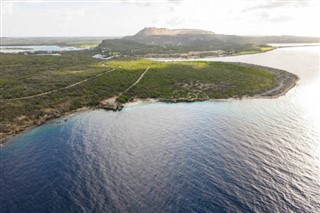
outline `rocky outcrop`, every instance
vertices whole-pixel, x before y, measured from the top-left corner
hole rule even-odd
[[[61,112],[57,110],[51,109],[47,110],[45,110],[43,111],[43,115],[38,118],[36,122],[36,125],[40,125],[51,119],[56,118],[58,118],[62,116]]]
[[[120,111],[122,110],[124,106],[120,103],[118,102],[112,102],[114,103],[110,103],[100,104],[99,107],[100,108],[107,110]]]
[[[118,97],[111,97],[113,98],[109,98],[101,101],[98,107],[99,108],[107,110],[120,111],[121,111],[124,106],[122,105],[124,104],[122,104],[115,99]]]

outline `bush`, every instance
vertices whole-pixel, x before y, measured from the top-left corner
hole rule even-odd
[[[123,104],[128,102],[129,98],[127,96],[123,95],[119,96],[116,100],[117,102],[118,100],[118,102]]]

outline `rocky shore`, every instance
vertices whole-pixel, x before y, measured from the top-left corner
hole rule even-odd
[[[299,78],[297,75],[287,72],[287,71],[269,67],[252,64],[243,63],[239,63],[239,62],[235,64],[238,64],[244,66],[251,67],[259,69],[264,70],[275,75],[276,85],[275,87],[269,90],[264,91],[261,93],[254,95],[253,98],[265,97],[276,98],[286,94],[288,91],[296,85]]]
[[[100,103],[97,107],[97,108],[106,109],[104,110],[120,111],[123,109],[124,105],[117,101],[117,96],[113,96],[115,97],[110,98],[100,101]]]

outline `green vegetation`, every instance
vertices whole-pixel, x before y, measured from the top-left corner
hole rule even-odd
[[[124,95],[121,95],[115,100],[122,104],[127,103],[129,99],[128,98],[128,97]]]
[[[269,51],[275,49],[272,47],[261,47],[260,50],[263,51]]]
[[[97,51],[106,52],[112,55],[135,56],[141,57],[150,54],[161,54],[165,55],[176,54],[182,54],[192,52],[199,52],[198,57],[213,56],[219,56],[219,54],[215,52],[207,52],[211,51],[219,50],[224,52],[223,55],[230,55],[235,53],[247,51],[253,52],[262,52],[262,46],[254,44],[248,43],[229,43],[219,42],[215,43],[209,42],[204,42],[200,44],[179,45],[173,44],[162,44],[156,45],[140,43],[135,41],[123,39],[109,39],[104,41],[97,47]]]
[[[19,123],[29,126],[33,124],[32,122],[49,114],[54,111],[58,111],[59,114],[80,108],[86,106],[97,106],[102,99],[111,97],[121,92],[132,84],[143,72],[145,68],[140,69],[137,67],[131,70],[118,67],[116,71],[112,72],[108,72],[114,67],[113,65],[107,66],[100,64],[101,60],[95,59],[83,52],[66,53],[59,57],[53,56],[46,56],[11,54],[1,54],[1,63],[0,68],[1,72],[0,91],[0,106],[1,110],[0,123],[0,132],[5,134],[12,131]],[[12,101],[7,99],[34,95],[68,86],[93,76],[97,76],[76,86],[38,97]],[[22,116],[26,116],[28,119],[21,121],[16,120]]]
[[[150,61],[146,59],[126,58],[120,58],[112,60],[101,60],[92,58],[89,51],[66,52],[59,56],[48,56],[13,54],[0,54],[1,58],[0,103],[1,101],[0,131],[3,135],[17,132],[31,125],[37,124],[39,120],[58,116],[64,113],[84,107],[97,106],[103,100],[111,97],[118,96],[117,101],[123,104],[135,98],[156,98],[168,101],[173,100],[204,99],[238,97],[245,95],[253,95],[271,88],[275,86],[275,79],[273,75],[265,71],[254,68],[250,68],[235,64],[216,62],[174,62],[170,63]],[[139,83],[125,93],[122,93],[138,79],[148,66],[151,67]],[[23,99],[18,98],[40,94],[45,92],[49,92],[40,96]],[[74,83],[74,87],[68,87]]]
[[[86,47],[93,47],[99,44],[96,48],[80,51],[62,52],[60,56],[29,54],[8,54],[0,53],[0,75],[0,141],[7,136],[21,131],[33,125],[40,124],[51,118],[60,116],[68,112],[84,107],[102,107],[115,110],[123,109],[121,105],[136,98],[146,99],[153,98],[163,101],[187,101],[229,98],[239,98],[258,94],[269,95],[279,95],[291,88],[296,83],[297,77],[284,71],[275,70],[248,65],[217,62],[159,62],[138,58],[143,57],[200,57],[250,54],[268,51],[273,48],[265,44],[279,41],[286,42],[291,41],[314,42],[315,38],[284,37],[244,37],[228,35],[221,35],[208,32],[193,30],[187,30],[188,34],[180,34],[172,35],[171,31],[167,29],[168,35],[159,35],[163,29],[151,28],[146,28],[133,36],[128,36],[122,39],[107,39],[100,43],[103,38],[2,38],[1,45],[54,45]],[[113,60],[104,60],[91,57],[99,53],[105,57],[114,56]]]
[[[8,54],[0,53],[0,140],[10,135],[15,134],[31,126],[41,124],[47,120],[84,107],[97,107],[115,110],[121,110],[124,104],[137,98],[144,99],[153,98],[162,101],[184,101],[205,100],[227,98],[238,98],[260,94],[267,96],[283,94],[295,84],[297,77],[286,72],[257,66],[217,62],[158,62],[138,58],[142,57],[184,57],[189,58],[215,56],[250,54],[272,50],[272,48],[266,44],[278,41],[286,42],[297,40],[301,42],[314,42],[315,38],[283,37],[245,37],[229,35],[221,35],[210,32],[194,30],[184,30],[185,34],[171,34],[180,31],[164,30],[168,35],[162,33],[163,29],[151,28],[146,28],[133,36],[128,36],[122,39],[84,38],[1,38],[1,45],[53,45],[87,47],[92,47],[90,50],[63,52],[58,56],[31,54]],[[97,54],[107,57],[114,56],[112,60],[104,60],[91,57]]]
[[[94,66],[99,60],[90,57],[87,53],[83,52],[72,53],[66,53],[62,56],[50,56],[14,54],[1,54],[1,74],[0,93],[0,98],[15,98],[32,95],[70,85],[72,83],[91,76],[104,70]],[[11,85],[13,82],[14,86]]]
[[[146,98],[156,98],[166,100],[211,99],[227,98],[234,97],[241,97],[245,95],[254,95],[264,90],[272,88],[274,85],[274,75],[264,71],[253,68],[244,67],[234,64],[218,62],[177,62],[165,63],[153,62],[149,64],[151,67],[140,82],[125,94],[129,97]]]
[[[274,49],[273,47],[260,47],[256,50],[250,51],[244,51],[236,52],[233,54],[231,55],[242,55],[255,54],[265,52],[270,51]]]

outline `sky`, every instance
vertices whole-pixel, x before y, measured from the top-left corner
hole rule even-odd
[[[7,37],[76,36],[118,36],[133,35],[145,27],[161,27],[174,29],[179,28],[187,28],[208,30],[220,34],[247,35],[282,35],[315,36],[320,37],[320,0],[302,0],[296,1],[283,0],[279,1],[267,0],[164,0],[95,0],[91,1],[79,0],[8,0],[0,0],[1,11],[0,30],[0,37]]]

